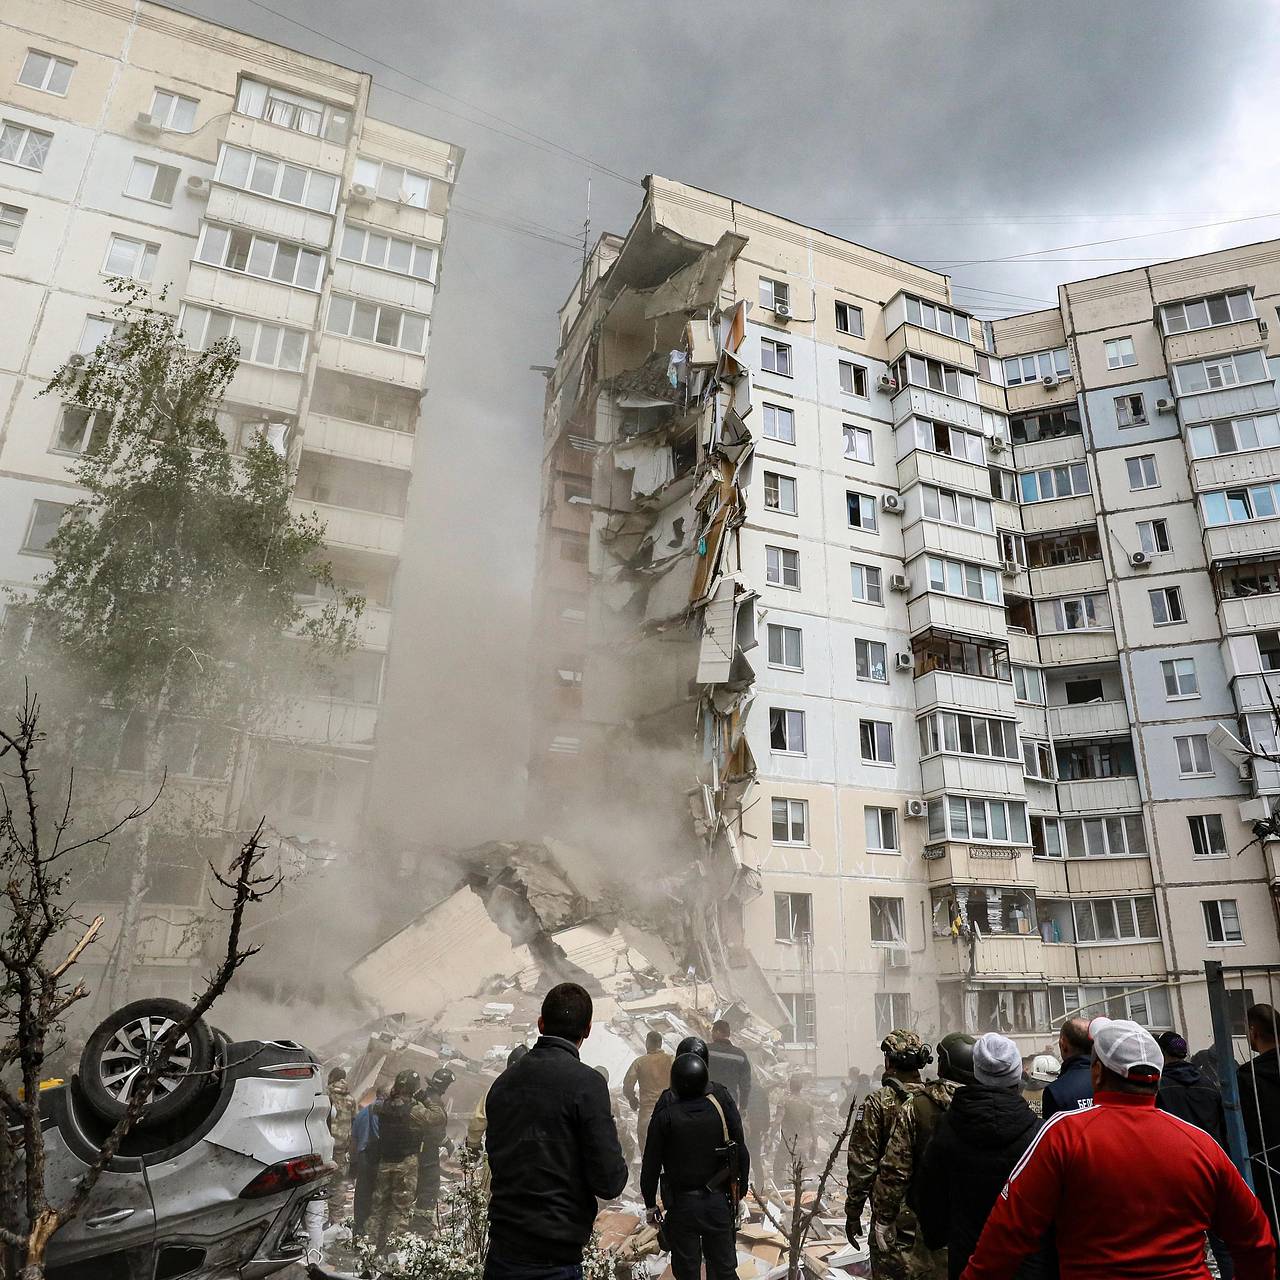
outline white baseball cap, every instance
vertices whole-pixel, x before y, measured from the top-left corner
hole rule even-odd
[[[1093,1050],[1101,1064],[1122,1078],[1159,1079],[1163,1068],[1163,1054],[1153,1037],[1137,1023],[1127,1020],[1108,1020],[1105,1024],[1097,1027],[1093,1034]]]

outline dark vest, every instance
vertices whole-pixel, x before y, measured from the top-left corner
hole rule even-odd
[[[384,1100],[378,1107],[380,1159],[384,1163],[395,1163],[418,1153],[422,1140],[421,1132],[416,1132],[409,1120],[415,1103],[411,1097],[397,1097]]]

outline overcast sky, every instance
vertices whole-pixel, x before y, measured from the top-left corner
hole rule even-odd
[[[389,688],[386,816],[401,841],[478,840],[517,829],[518,776],[525,754],[526,615],[537,513],[543,379],[527,367],[554,361],[557,309],[576,275],[576,250],[492,225],[493,217],[533,224],[556,241],[581,237],[590,167],[556,148],[578,153],[632,181],[595,171],[591,185],[592,234],[630,226],[647,172],[683,180],[940,269],[956,264],[1267,213],[1280,208],[1280,176],[1272,132],[1280,111],[1280,7],[1260,1],[1128,0],[982,3],[849,0],[684,0],[266,0],[183,0],[178,7],[374,74],[373,114],[466,147],[432,331],[428,395],[418,452]],[[956,266],[957,299],[983,316],[1051,304],[1057,282],[1280,233],[1280,216],[1064,251],[1027,262]]]

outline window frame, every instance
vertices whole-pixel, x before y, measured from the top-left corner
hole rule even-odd
[[[798,478],[794,475],[764,469],[762,473],[763,486],[762,490],[764,510],[777,514],[798,516]],[[790,493],[791,506],[783,505],[784,494]],[[775,502],[770,501],[771,488]]]
[[[856,304],[837,298],[834,302],[835,328],[837,333],[861,339],[865,337],[865,320],[863,308]],[[849,327],[850,320],[856,315],[856,327]],[[845,321],[843,326],[841,320],[841,312],[843,308],[845,315]]]
[[[1198,296],[1160,305],[1160,317],[1162,330],[1167,335],[1195,332],[1258,318],[1251,289],[1245,288]],[[1227,308],[1227,319],[1214,320],[1210,314],[1211,304],[1221,300]],[[1205,322],[1192,324],[1188,309],[1203,304],[1205,311]],[[1242,297],[1246,300],[1246,314],[1237,315],[1233,300]],[[1173,313],[1181,312],[1181,326],[1172,326],[1170,322]]]
[[[838,378],[841,394],[855,398],[869,399],[869,367],[853,361],[838,360]],[[848,373],[848,385],[846,386],[846,369]]]
[[[181,176],[181,169],[176,166],[163,164],[142,156],[134,155],[126,178],[126,182],[122,195],[126,198],[166,208],[172,208]],[[153,172],[149,187],[150,195],[141,195],[129,190],[134,184],[135,174],[141,169],[150,168]],[[173,189],[168,199],[158,198],[155,193],[161,185],[161,177],[169,173],[173,174]]]
[[[1230,854],[1227,846],[1225,825],[1221,814],[1216,812],[1186,815],[1189,826],[1193,860],[1209,861],[1228,858]],[[1211,825],[1211,821],[1216,824],[1216,842]]]
[[[1188,621],[1180,586],[1174,585],[1150,589],[1148,595],[1151,608],[1153,626],[1161,627],[1184,624]],[[1162,608],[1167,616],[1162,620],[1157,617],[1156,600],[1158,596],[1163,602]],[[1178,616],[1174,617],[1174,610],[1170,606],[1172,602],[1176,602],[1176,611]]]
[[[41,49],[28,47],[22,66],[19,71],[16,83],[28,89],[60,97],[67,97],[72,77],[77,66],[77,62]],[[38,84],[23,78],[33,57],[46,59],[48,64]],[[61,89],[49,87],[55,71],[60,67],[66,69],[66,81]]]
[[[1128,946],[1161,941],[1159,915],[1154,894],[1133,894],[1129,895],[1100,896],[1071,900],[1071,912],[1075,946]],[[1154,933],[1148,935],[1140,932],[1141,926],[1138,904],[1141,900],[1149,903]],[[1099,925],[1103,920],[1103,912],[1109,906],[1116,936],[1108,938],[1101,937]],[[1126,904],[1133,931],[1132,936],[1125,936],[1121,930],[1121,903]],[[1079,921],[1087,916],[1092,937],[1083,937]]]
[[[1181,657],[1161,660],[1161,668],[1165,689],[1165,701],[1183,701],[1200,699],[1202,695],[1199,684],[1195,658]],[[1184,688],[1184,673],[1178,669],[1189,666],[1191,689],[1188,693]],[[1171,684],[1175,691],[1170,693]]]
[[[1051,376],[1060,380],[1073,379],[1068,348],[1065,345],[1002,358],[1001,366],[1005,387],[1011,387],[1031,385]],[[1009,364],[1016,364],[1016,378],[1010,375]],[[1031,367],[1028,371],[1028,361]]]
[[[817,1044],[816,1023],[816,998],[814,992],[777,992],[778,998],[782,1003],[787,1012],[789,1021],[787,1029],[795,1033],[796,1039],[787,1040],[784,1033],[783,1044],[795,1048],[803,1048],[813,1046]]]
[[[798,672],[804,672],[803,628],[789,624],[769,622],[766,625],[766,652],[767,664],[771,669]],[[797,661],[793,664],[786,661],[788,653],[788,641],[791,637],[795,638]],[[775,633],[778,634],[781,646],[781,660],[775,661],[773,655],[773,641]]]
[[[226,336],[235,337],[234,329],[236,322],[254,325],[253,353],[246,355],[242,344],[240,362],[300,375],[305,372],[310,349],[311,331],[284,325],[250,316],[245,316],[202,304],[183,303],[179,315],[179,329],[190,346],[191,335],[188,331],[188,316],[195,312],[203,312],[206,317],[201,327],[199,344],[190,349],[206,350],[209,326],[214,316],[223,315],[229,317],[230,322]],[[259,343],[264,329],[275,329],[281,332],[275,344],[276,360],[273,364],[256,360]],[[285,350],[286,335],[297,335],[302,339],[298,367],[278,362]]]
[[[1243,946],[1245,941],[1238,905],[1238,899],[1206,899],[1201,901],[1205,931],[1206,945],[1215,947],[1224,946]],[[1230,914],[1234,919],[1234,926],[1229,926],[1227,922],[1227,914],[1223,909],[1230,906]],[[1215,932],[1221,936],[1215,937]]]
[[[762,373],[768,373],[775,376],[793,378],[793,359],[792,346],[773,338],[763,337],[760,340],[760,364]],[[768,351],[772,366],[766,362],[766,352]]]
[[[1221,355],[1180,362],[1172,366],[1175,391],[1178,396],[1204,395],[1239,386],[1269,382],[1269,367],[1264,350],[1251,349],[1246,351],[1231,352]],[[1255,376],[1241,376],[1240,360],[1248,355],[1257,357],[1261,367]],[[1203,388],[1189,385],[1186,372],[1198,368],[1202,370],[1205,382]],[[1229,367],[1231,372],[1231,380],[1221,380],[1215,385],[1210,370],[1216,370],[1218,379],[1222,379],[1222,371]]]
[[[19,548],[19,554],[49,559],[54,558],[47,548],[60,531],[62,523],[74,505],[70,503],[61,503],[48,499],[33,499],[32,504],[24,530],[22,542]],[[31,538],[42,508],[61,508],[57,525],[45,543],[38,547],[32,545]]]
[[[0,252],[15,253],[29,208],[0,201]],[[6,242],[4,228],[13,227],[12,239]]]
[[[428,318],[421,313],[392,304],[330,291],[323,332],[348,340],[421,357],[425,356],[429,333]],[[384,311],[399,316],[396,322],[397,338],[395,343],[380,342],[376,335],[381,331]],[[374,313],[373,337],[363,337],[354,332],[361,308],[372,309]],[[421,322],[421,341],[419,346],[403,345],[406,320]],[[335,309],[346,306],[350,307],[346,329],[334,328]]]
[[[789,282],[769,277],[761,276],[758,280],[758,292],[759,304],[762,310],[775,311],[779,305],[790,309],[790,286]]]
[[[153,280],[161,246],[158,243],[140,240],[113,232],[109,234],[107,250],[100,273],[105,276],[111,276],[132,279],[145,283]],[[128,271],[109,271],[109,265],[117,244],[132,246],[136,249],[134,267]],[[142,274],[139,269],[147,266],[148,251],[150,251],[150,270]]]
[[[338,241],[337,258],[404,278],[435,285],[438,260],[438,246],[404,236],[395,235],[383,229],[346,221]],[[404,271],[390,264],[392,248],[396,243],[409,248],[409,270]],[[371,242],[376,236],[386,242],[383,262],[370,261],[366,255]],[[358,258],[348,253],[349,238],[354,235],[361,236],[362,252]],[[420,253],[429,257],[429,271],[424,275],[413,269]]]
[[[895,757],[896,753],[892,721],[859,717],[858,723],[859,739],[859,754],[862,763],[882,767],[893,767],[896,762]],[[866,754],[869,748],[872,754]]]
[[[237,226],[224,226],[218,223],[202,221],[193,261],[217,270],[223,270],[267,282],[318,294],[323,290],[327,263],[326,253],[300,243]],[[231,265],[229,259],[237,236],[247,237],[249,242],[244,266]],[[274,273],[283,251],[295,254],[292,277],[286,280]],[[267,246],[271,261],[265,272],[251,269],[261,246]],[[309,260],[314,260],[314,283],[306,283],[300,279],[304,264]],[[204,256],[219,235],[224,237],[223,247],[215,260]]]
[[[849,589],[852,594],[851,598],[858,604],[869,604],[878,609],[884,609],[884,571],[879,564],[869,564],[861,560],[849,560]],[[854,574],[862,574],[863,595],[858,595],[855,585]],[[872,575],[874,575],[875,591],[871,591]]]
[[[771,796],[771,843],[778,846],[795,847],[810,847],[809,807],[808,800],[782,796]],[[786,805],[785,818],[787,838],[778,839],[777,805]],[[798,816],[801,835],[799,839],[794,836]]]
[[[855,637],[854,644],[855,668],[855,680],[886,685],[890,682],[889,671],[887,663],[888,649],[887,643],[862,637]],[[876,665],[873,659],[872,650],[877,647],[881,650],[882,659],[879,668],[882,673],[879,677],[875,675]],[[860,646],[865,653],[865,663],[860,652]],[[861,674],[864,665],[868,674]]]
[[[869,428],[850,423],[842,423],[843,447],[843,460],[864,465],[874,465],[874,436]],[[858,443],[865,443],[865,456],[859,456]],[[853,452],[850,452],[851,439],[855,446]]]
[[[875,496],[861,491],[853,490],[846,490],[846,516],[849,529],[871,534],[879,534],[877,505]],[[852,518],[853,500],[857,501],[859,520],[856,524]]]
[[[904,897],[889,897],[873,894],[868,896],[870,946],[880,949],[908,949],[906,917],[906,902]],[[879,939],[875,937],[878,922],[881,926],[879,931],[891,935]],[[897,936],[892,936],[895,923]]]
[[[1149,425],[1144,393],[1125,392],[1113,398],[1117,428],[1123,430]],[[1133,413],[1135,400],[1137,404],[1137,413]]]
[[[1215,775],[1207,734],[1190,734],[1173,736],[1180,778],[1209,778]]]
[[[806,714],[803,709],[783,706],[771,707],[769,708],[770,742],[770,750],[772,754],[782,754],[802,757],[807,755],[807,729]],[[783,736],[787,745],[780,747],[773,746],[774,717],[780,714]],[[798,736],[799,745],[793,745],[792,736]],[[793,735],[793,727],[797,733]]]
[[[1151,556],[1169,554],[1172,550],[1171,540],[1168,534],[1168,521],[1164,516],[1147,520],[1137,521],[1135,526],[1142,551]],[[1150,529],[1150,548],[1147,544],[1148,540],[1144,533],[1144,529]],[[1156,545],[1161,541],[1165,542],[1163,548]]]
[[[890,806],[864,805],[864,837],[867,853],[892,854],[901,854],[901,848],[897,809]],[[884,844],[886,821],[891,829],[892,844]],[[870,831],[873,820],[877,831],[877,842],[873,845],[870,839]]]
[[[195,132],[195,121],[200,99],[155,85],[153,92],[152,105],[149,113],[153,124],[165,131],[186,135]],[[191,128],[181,128],[174,124],[173,119],[180,104],[189,103],[191,108]],[[156,103],[162,95],[171,101],[162,121],[157,121]]]
[[[800,556],[799,549],[779,546],[775,544],[766,544],[766,570],[765,577],[766,585],[777,587],[784,590],[800,591],[801,587],[800,572]],[[770,552],[777,552],[776,562],[778,569],[777,579],[771,576]],[[792,584],[785,581],[789,572],[793,572],[795,580]],[[789,556],[793,558],[792,567],[789,571],[785,558]]]
[[[1156,457],[1155,453],[1127,456],[1125,461],[1130,493],[1158,488],[1160,484]],[[1137,473],[1135,484],[1135,465]]]
[[[812,892],[780,890],[774,890],[775,941],[786,944],[803,943],[807,937],[811,944],[813,939],[813,896]],[[779,927],[784,906],[789,927],[788,931],[784,933]],[[808,931],[797,928],[807,914],[809,927]],[[795,911],[796,904],[803,904],[803,911]]]
[[[254,151],[245,147],[223,142],[220,147],[213,180],[229,187],[263,199],[275,200],[296,208],[303,208],[332,217],[337,209],[341,188],[341,176]],[[293,200],[281,193],[287,172],[295,170],[305,175],[301,200]],[[277,166],[269,191],[264,191],[252,185],[259,163]],[[229,157],[246,156],[248,160],[243,184],[232,181],[228,175]],[[326,204],[311,203],[308,199],[317,180],[330,182],[332,187],[331,197]]]
[[[43,173],[52,148],[54,133],[17,121],[5,118],[0,120],[0,143],[2,143],[5,133],[11,130],[16,132],[19,142],[12,159],[0,155],[0,163],[9,164],[32,172]],[[33,139],[44,147],[38,163],[25,162],[22,157],[32,150]]]
[[[376,199],[391,200],[407,206],[430,211],[431,197],[435,180],[430,176],[387,160],[366,156],[357,155],[353,173],[353,182],[365,186],[374,192]],[[400,187],[395,195],[385,194],[383,190],[383,175],[390,170],[398,171],[406,181],[410,178],[423,185],[421,204],[416,203],[417,191],[412,192],[408,200],[401,200],[399,192],[408,190],[407,186]],[[376,175],[371,182],[369,175],[369,168],[376,170]]]
[[[769,402],[763,402],[761,406],[764,429],[762,435],[764,439],[793,446],[796,444],[795,416],[794,409]],[[779,434],[777,429],[780,422],[788,424],[790,434]],[[773,430],[769,430],[772,424]]]
[[[110,414],[103,410],[95,411],[79,404],[63,403],[48,452],[61,456],[82,456],[95,451],[90,447],[99,432],[109,432],[112,419]],[[62,447],[61,442],[69,415],[85,415],[80,428],[80,446],[76,448]]]
[[[1132,334],[1125,334],[1104,340],[1104,356],[1108,372],[1124,368],[1135,367],[1138,363],[1136,348]],[[1112,347],[1116,349],[1113,357]],[[1127,351],[1122,344],[1127,344]]]

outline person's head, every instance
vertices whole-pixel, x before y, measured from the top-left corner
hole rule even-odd
[[[347,1074],[343,1068],[339,1067],[334,1067],[329,1072],[327,1076],[327,1083],[331,1086],[335,1084],[346,1080]]]
[[[705,1040],[696,1036],[689,1036],[680,1041],[676,1050],[676,1057],[689,1053],[699,1056],[705,1063],[709,1061],[709,1050]]]
[[[966,1085],[974,1083],[975,1079],[973,1071],[975,1038],[971,1035],[961,1032],[953,1032],[942,1038],[937,1045],[938,1070],[940,1078]]]
[[[1088,1020],[1080,1017],[1072,1017],[1065,1020],[1060,1028],[1059,1045],[1060,1053],[1063,1060],[1069,1057],[1089,1054],[1091,1047]]]
[[[593,1068],[602,1078],[607,1086],[610,1082],[610,1074],[607,1067],[602,1065],[598,1065]]]
[[[870,1084],[870,1074],[864,1071],[858,1073],[857,1081],[860,1088],[869,1088]]]
[[[388,1091],[385,1086],[380,1086],[375,1087],[375,1101],[383,1101],[387,1099],[388,1095]]]
[[[1095,1096],[1101,1091],[1153,1095],[1157,1092],[1164,1063],[1164,1057],[1157,1043],[1145,1029],[1130,1020],[1114,1019],[1094,1029],[1091,1077]]]
[[[578,984],[566,982],[553,987],[545,996],[538,1021],[538,1029],[541,1034],[560,1038],[580,1046],[590,1033],[593,1011],[593,1004],[589,993]]]
[[[509,1068],[513,1066],[523,1058],[529,1052],[528,1045],[521,1043],[512,1048],[507,1057],[505,1065]]]
[[[1041,1089],[1056,1080],[1060,1073],[1060,1061],[1051,1054],[1039,1054],[1033,1058],[1026,1072],[1027,1083],[1033,1088]]]
[[[1257,1053],[1265,1052],[1277,1046],[1277,1026],[1280,1016],[1270,1004],[1256,1004],[1247,1009],[1246,1016],[1249,1045]]]
[[[893,1076],[904,1077],[917,1075],[919,1071],[933,1061],[933,1053],[914,1030],[898,1028],[889,1033],[881,1043],[880,1049],[885,1056],[885,1079]]]
[[[792,1076],[789,1081],[789,1090],[792,1095],[798,1095],[802,1092],[804,1085],[804,1078],[798,1074]]]
[[[712,1035],[713,1041],[720,1042],[730,1042],[732,1030],[730,1024],[725,1020],[721,1019],[714,1022],[712,1026]]]
[[[1165,1031],[1156,1038],[1156,1042],[1162,1053],[1165,1063],[1180,1062],[1187,1060],[1189,1050],[1185,1038],[1173,1031]]]
[[[662,1048],[662,1036],[660,1032],[654,1031],[650,1031],[646,1037],[646,1048],[647,1052],[652,1053],[659,1052]]]
[[[701,1097],[706,1094],[709,1078],[707,1064],[697,1054],[685,1053],[675,1058],[671,1070],[671,1085],[678,1098],[685,1100]]]
[[[434,1072],[428,1081],[426,1086],[427,1092],[441,1096],[448,1090],[455,1081],[455,1074],[447,1067],[441,1067]]]
[[[396,1075],[390,1093],[390,1098],[411,1097],[421,1089],[421,1078],[418,1072],[411,1070],[403,1070]]]
[[[1020,1087],[1022,1079],[1022,1058],[1016,1044],[1007,1037],[995,1032],[988,1032],[977,1038],[972,1047],[973,1074],[977,1083],[990,1088],[1003,1088],[1014,1089]]]

